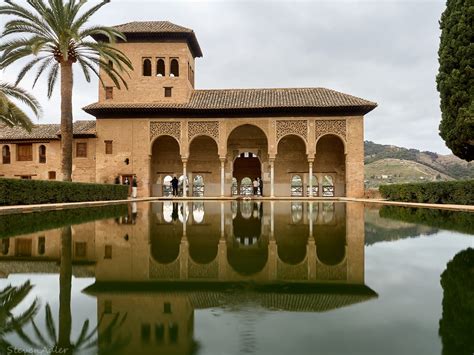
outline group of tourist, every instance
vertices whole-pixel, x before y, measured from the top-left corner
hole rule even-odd
[[[263,196],[263,180],[259,177],[258,177],[253,180],[253,193],[256,197],[258,195]]]

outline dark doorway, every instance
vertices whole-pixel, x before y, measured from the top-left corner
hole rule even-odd
[[[245,152],[235,159],[233,166],[233,176],[237,181],[237,193],[241,193],[241,183],[244,178],[250,178],[252,183],[256,177],[262,178],[261,165],[259,158],[251,152]]]

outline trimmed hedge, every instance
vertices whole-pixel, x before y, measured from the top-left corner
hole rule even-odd
[[[128,198],[128,186],[124,185],[100,184],[37,180],[7,179],[2,178],[0,181],[0,205],[18,205],[33,204],[54,203],[77,202],[113,200],[123,200]]]
[[[27,234],[64,227],[71,225],[81,224],[98,220],[116,218],[127,215],[129,207],[125,204],[96,207],[78,208],[17,214],[0,215],[0,238],[11,237],[19,235]]]
[[[435,182],[423,183],[382,185],[378,188],[383,197],[390,200],[408,202],[447,204],[455,204],[470,205],[474,204],[474,180],[467,180],[465,181]]]

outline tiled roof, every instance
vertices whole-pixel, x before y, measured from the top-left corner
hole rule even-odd
[[[177,25],[168,21],[146,21],[140,22],[131,22],[119,25],[112,27],[123,33],[168,33],[172,32],[179,33],[192,33],[193,31],[191,29]]]
[[[136,39],[150,38],[178,38],[185,39],[190,47],[194,57],[202,57],[203,55],[195,34],[193,30],[182,26],[177,25],[168,21],[145,21],[141,22],[137,21],[114,26],[112,27],[114,28],[125,34],[125,35],[129,41]],[[95,35],[93,39],[100,40],[106,40],[106,37],[99,35]]]
[[[30,132],[20,127],[16,127],[0,126],[0,141],[11,140],[54,140],[59,139],[60,129],[60,124],[39,124],[34,126]],[[92,136],[96,134],[96,121],[94,120],[75,121],[73,125],[73,132],[75,136]]]
[[[110,101],[95,103],[85,107],[85,111],[92,114],[109,111],[130,110],[152,110],[157,112],[168,109],[181,110],[254,110],[277,109],[357,109],[366,113],[374,109],[378,104],[357,97],[332,90],[323,88],[275,88],[273,89],[232,89],[210,90],[195,90],[192,94],[189,102],[181,104],[171,104],[159,102],[137,103],[122,103]]]

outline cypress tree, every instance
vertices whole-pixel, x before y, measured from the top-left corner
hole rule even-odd
[[[474,16],[474,4],[472,0],[447,0],[446,9],[441,17],[440,24],[441,34],[439,52],[439,71],[437,77],[437,88],[440,94],[442,118],[439,128],[441,136],[455,155],[465,160],[470,161],[474,159],[474,30],[473,26]]]

